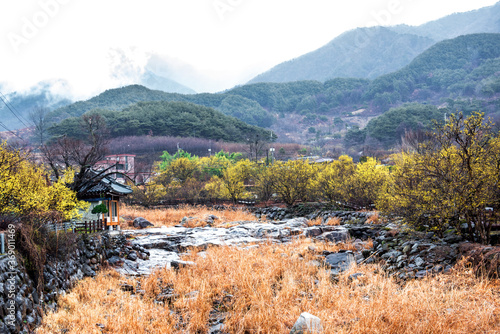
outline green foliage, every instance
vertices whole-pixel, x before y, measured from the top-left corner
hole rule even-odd
[[[151,89],[138,85],[131,85],[121,88],[107,90],[101,94],[86,101],[81,101],[55,110],[49,114],[48,118],[52,121],[57,122],[72,117],[78,117],[92,110],[102,110],[119,111],[140,102],[165,101],[189,102],[207,107],[213,108],[229,116],[240,118],[249,124],[259,126],[270,126],[275,119],[265,111],[260,105],[253,101],[240,96],[227,94],[186,94],[168,93]]]
[[[263,127],[270,127],[273,123],[275,119],[260,106],[257,102],[238,95],[227,95],[222,101],[220,105],[217,109],[225,114],[236,118],[248,124]]]
[[[91,213],[93,214],[97,214],[97,215],[102,213],[103,214],[108,213],[108,210],[106,204],[102,203],[97,205],[92,209]]]
[[[238,152],[228,153],[230,152],[225,152],[222,150],[218,152],[215,155],[216,158],[224,158],[229,160],[233,162],[235,162],[241,159],[242,158],[242,154]]]
[[[126,108],[120,112],[112,111],[96,110],[91,113],[99,113],[104,117],[112,137],[117,137],[135,135],[145,135],[152,134],[158,136],[194,137],[230,141],[243,141],[250,135],[260,134],[265,135],[264,129],[249,125],[232,117],[227,116],[211,108],[183,102],[170,102],[161,101],[157,102],[141,102]],[[65,135],[78,138],[82,137],[79,118],[69,118],[50,128],[51,134],[57,136]]]
[[[414,100],[417,96],[411,96],[418,91],[429,89],[433,93],[445,92],[447,96],[451,92],[467,96],[473,94],[477,85],[483,86],[482,80],[494,75],[498,71],[500,52],[500,34],[474,34],[443,41],[434,45],[413,60],[409,65],[398,71],[380,77],[374,80],[366,93],[365,98],[373,99],[382,94],[398,94],[392,96],[391,103]]]
[[[181,158],[185,158],[189,160],[196,160],[199,158],[195,155],[193,155],[181,149],[179,149],[176,153],[172,155],[165,151],[163,153],[160,157],[161,159],[159,166],[160,171],[164,171],[174,160]]]
[[[405,105],[401,107],[391,109],[382,115],[370,121],[366,128],[368,135],[378,140],[387,147],[389,147],[399,143],[406,130],[430,130],[435,122],[444,119],[444,114],[443,110],[438,110],[437,107],[430,105],[425,105],[413,103]]]
[[[357,127],[352,127],[354,128],[349,129],[346,134],[344,138],[344,145],[348,147],[350,147],[356,145],[361,145],[365,142],[366,136],[366,128],[361,130]]]

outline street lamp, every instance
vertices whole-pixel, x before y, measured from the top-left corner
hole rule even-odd
[[[269,149],[271,153],[271,163],[273,162],[274,158],[274,153],[275,149],[276,148],[272,147]]]

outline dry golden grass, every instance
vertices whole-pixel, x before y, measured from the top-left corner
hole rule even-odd
[[[213,215],[219,218],[214,222],[216,226],[238,221],[247,221],[258,220],[253,214],[241,208],[235,208],[231,210],[225,210],[221,211],[209,208],[205,206],[199,206],[183,205],[177,208],[149,209],[139,207],[123,206],[120,210],[120,215],[123,217],[128,217],[133,219],[137,217],[143,217],[158,227],[161,226],[165,226],[170,227],[179,224],[183,217],[191,217],[193,218],[189,223],[184,226],[188,227],[202,227],[206,226],[205,220],[209,215]],[[123,222],[121,227],[127,229],[133,227],[124,222]]]
[[[341,220],[342,219],[338,217],[334,217],[327,220],[326,225],[335,226],[341,225],[340,224]]]
[[[318,260],[317,254],[324,250],[337,251],[337,246],[324,243],[313,243],[307,238],[284,245],[267,245],[245,250],[234,247],[216,247],[207,249],[205,257],[198,256],[195,250],[185,259],[195,261],[197,265],[175,271],[163,269],[141,280],[141,286],[145,291],[144,298],[134,297],[119,290],[120,277],[110,272],[100,273],[96,279],[85,279],[69,294],[60,299],[60,311],[46,315],[38,333],[58,333],[67,328],[67,333],[100,333],[95,323],[104,324],[104,333],[207,333],[210,313],[214,310],[225,315],[225,330],[229,333],[288,333],[301,312],[309,312],[321,318],[325,333],[500,333],[500,287],[495,281],[477,279],[465,268],[448,275],[410,282],[404,286],[399,285],[374,266],[359,266],[341,276],[338,282],[331,281],[327,270],[312,264],[312,260]],[[154,299],[167,287],[172,288],[176,297],[164,306],[155,304]],[[347,276],[356,271],[365,275],[352,283]]]
[[[322,218],[320,217],[316,217],[318,218],[312,219],[307,221],[307,225],[310,227],[313,226],[317,226],[322,224]]]
[[[100,272],[95,279],[88,278],[83,280],[68,294],[59,298],[60,309],[55,313],[46,314],[43,325],[37,329],[36,333],[76,333],[94,334],[109,333],[175,333],[174,327],[176,319],[170,314],[169,310],[161,306],[139,298],[133,298],[129,292],[125,292],[120,289],[120,283],[125,279],[113,270]],[[98,325],[104,325],[104,331]]]
[[[331,217],[333,218],[329,218],[326,222],[325,225],[334,226],[340,225],[341,219],[338,217]],[[310,220],[307,221],[307,224],[309,227],[314,226],[318,226],[322,224],[322,219],[321,217],[317,217],[317,218]]]
[[[383,222],[383,219],[379,216],[379,212],[377,211],[376,211],[366,220],[365,224],[379,224]]]

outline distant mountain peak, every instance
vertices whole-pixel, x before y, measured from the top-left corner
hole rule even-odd
[[[313,80],[324,81],[338,77],[347,77],[372,79],[398,70],[409,64],[416,57],[437,42],[463,35],[477,33],[500,33],[500,2],[495,5],[464,13],[457,13],[417,26],[402,25],[385,27],[358,28],[343,33],[322,47],[299,57],[279,64],[249,81],[249,83],[266,82],[285,82],[305,80]]]
[[[164,91],[164,92],[186,94],[194,94],[197,92],[192,89],[181,84],[173,80],[161,76],[154,73],[150,71],[145,71],[141,77],[141,84],[150,89]]]

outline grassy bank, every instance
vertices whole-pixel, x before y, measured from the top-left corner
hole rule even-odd
[[[254,215],[243,208],[234,207],[233,209],[219,210],[204,206],[182,205],[174,208],[147,209],[142,207],[124,206],[120,209],[120,215],[127,220],[121,223],[122,227],[126,229],[131,228],[131,223],[135,217],[143,217],[158,227],[163,226],[171,227],[179,224],[184,217],[193,218],[186,227],[202,227],[207,225],[206,221],[209,216],[217,216],[214,222],[214,226],[221,226],[227,223],[238,221],[247,221],[258,220]]]
[[[314,264],[323,250],[338,251],[338,246],[322,243],[313,243],[306,238],[286,245],[269,244],[247,249],[224,247],[210,248],[201,255],[194,250],[183,259],[197,262],[195,266],[182,268],[178,271],[163,269],[146,278],[136,280],[123,278],[113,271],[102,272],[94,279],[85,279],[72,291],[60,299],[58,312],[47,314],[37,333],[207,333],[210,321],[224,318],[224,328],[229,333],[288,333],[301,312],[309,312],[321,318],[325,333],[494,333],[500,332],[500,287],[497,281],[476,278],[468,268],[460,267],[449,274],[410,282],[403,286],[387,276],[376,266],[362,265],[352,269],[337,281],[332,281],[327,270]],[[136,295],[121,290],[120,285],[125,281],[136,287]],[[354,272],[365,275],[353,281],[347,277]],[[347,244],[340,247],[350,249],[352,245]]]

